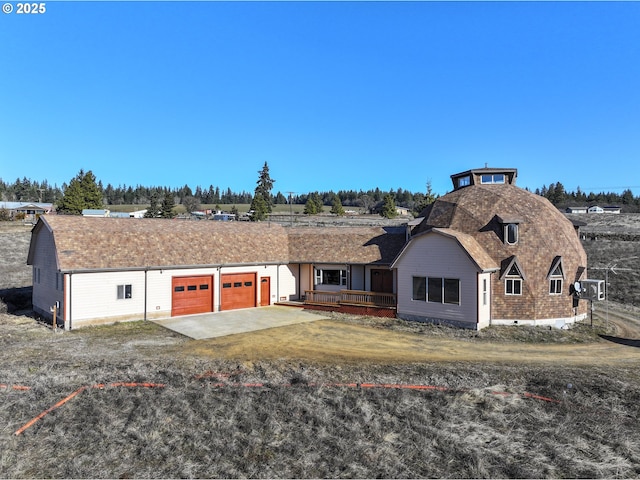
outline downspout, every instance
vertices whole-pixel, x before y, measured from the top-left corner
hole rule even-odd
[[[476,275],[476,331],[479,330],[478,326],[479,326],[481,314],[481,299],[483,302],[483,287],[481,275],[482,272],[477,272]]]
[[[69,322],[68,325],[68,330],[72,330],[72,278],[72,274],[70,271],[69,276],[69,303],[68,318]]]
[[[489,282],[489,287],[488,291],[489,295],[489,326],[493,325],[492,324],[493,310],[493,293],[492,289],[493,283],[493,276],[495,272],[490,272],[490,275],[488,280]]]
[[[280,270],[281,264],[277,265],[277,270],[276,281],[277,285],[276,290],[277,288],[276,299],[276,304],[280,299]],[[271,304],[271,300],[269,298],[269,304]]]
[[[144,274],[145,272],[144,291],[144,321],[147,321],[147,297],[148,283],[147,281],[148,267],[145,267]]]
[[[217,266],[218,274],[218,283],[217,281],[218,287],[218,293],[217,297],[218,299],[218,303],[216,307],[215,306],[215,311],[221,312],[221,301],[222,289],[221,270],[221,266]]]

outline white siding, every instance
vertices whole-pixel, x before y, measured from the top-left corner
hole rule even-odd
[[[220,311],[220,276],[229,273],[257,273],[257,278],[270,277],[270,303],[275,303],[283,297],[287,299],[295,296],[297,280],[292,270],[285,266],[267,265],[233,267],[150,270],[146,272],[146,291],[145,287],[145,271],[81,273],[67,274],[70,294],[66,302],[70,306],[71,328],[92,324],[144,319],[146,302],[146,318],[151,319],[171,316],[172,300],[172,278],[188,276],[212,276],[214,281],[213,296],[214,311]],[[117,299],[117,285],[132,285],[132,296],[128,299]],[[261,294],[259,286],[257,286],[257,296]]]
[[[144,271],[139,271],[125,272],[76,273],[69,276],[71,292],[68,301],[69,312],[71,320],[71,328],[90,323],[94,323],[94,319],[133,320],[143,319],[145,294]],[[131,299],[117,299],[117,285],[131,285]]]
[[[414,320],[445,321],[475,329],[478,317],[478,269],[455,239],[438,234],[432,233],[413,239],[397,263],[398,317]],[[447,304],[413,300],[413,276],[451,278],[460,280],[460,305]]]
[[[278,267],[277,277],[272,277],[271,283],[272,295],[272,304],[276,301],[285,301],[299,299],[300,294],[297,289],[297,281],[296,277],[297,273],[297,266],[292,266],[292,268],[286,265],[282,265]],[[295,271],[291,269],[295,267]]]
[[[350,289],[355,290],[367,290],[366,285],[367,277],[365,271],[365,266],[361,265],[353,265],[351,268],[351,285]]]

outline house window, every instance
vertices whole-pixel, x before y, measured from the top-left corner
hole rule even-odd
[[[413,276],[413,293],[412,300],[421,301],[426,301],[426,277],[417,277]]]
[[[515,256],[508,260],[504,272],[500,277],[500,279],[505,281],[505,295],[521,295],[522,291],[523,281],[526,279]]]
[[[132,285],[130,284],[127,284],[123,285],[118,285],[117,288],[117,299],[128,299],[132,298]]]
[[[481,175],[481,183],[484,184],[504,184],[505,182],[505,178],[504,174],[483,174],[485,175]]]
[[[488,300],[488,290],[487,285],[488,287],[487,280],[488,279],[483,279],[482,295],[483,301],[483,305],[485,305],[486,307]]]
[[[329,269],[315,269],[315,281],[316,285],[324,285],[347,286],[347,270]]]
[[[445,278],[443,281],[444,303],[449,304],[460,304],[460,289],[459,287],[460,283],[458,279],[449,279]]]
[[[33,270],[33,283],[40,283],[40,268],[36,267],[34,267]]]
[[[430,277],[428,279],[428,301],[435,303],[442,303],[443,298],[442,285],[442,278]]]
[[[550,281],[550,288],[549,293],[553,295],[558,295],[562,294],[562,279],[560,278],[551,278]]]
[[[548,276],[549,282],[549,294],[554,295],[558,295],[562,294],[562,285],[564,277],[562,262],[562,256],[557,256],[554,260],[551,267],[550,272]]]
[[[505,283],[505,295],[522,295],[522,278],[506,278]]]
[[[469,175],[461,177],[458,180],[458,188],[464,187],[470,185],[471,179]]]
[[[428,290],[427,295],[428,302],[437,303],[455,304],[460,305],[460,283],[459,279],[442,278],[434,277],[429,277],[427,281]]]
[[[518,241],[519,231],[517,223],[509,223],[504,226],[505,229],[504,234],[505,242],[510,245],[515,245]]]

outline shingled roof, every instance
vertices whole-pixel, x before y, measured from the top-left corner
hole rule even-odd
[[[288,259],[288,244],[285,229],[278,225],[217,222],[149,219],[90,218],[58,215],[54,216],[43,216],[34,229],[34,237],[40,228],[47,228],[52,232],[58,257],[58,268],[62,270],[121,269],[146,267],[244,264],[261,263],[286,263]]]
[[[413,231],[414,235],[432,228],[448,228],[471,235],[478,241],[494,260],[499,261],[517,252],[519,257],[526,256],[533,259],[549,256],[549,263],[557,254],[571,255],[578,265],[586,266],[586,256],[571,221],[545,198],[509,184],[501,185],[477,185],[458,189],[441,197],[420,214],[425,219]],[[520,224],[520,240],[516,246],[505,245],[502,239],[502,224],[512,222]]]
[[[286,228],[278,224],[233,222],[192,221],[145,219],[92,218],[59,215],[43,216],[34,229],[28,262],[32,259],[35,238],[40,230],[44,228],[52,232],[57,254],[58,268],[63,271],[80,270],[100,270],[182,266],[308,263],[368,263],[389,264],[404,245],[405,236],[397,229],[390,233],[382,228],[368,227]]]
[[[334,263],[367,264],[390,264],[406,242],[406,233],[403,228],[391,227],[336,227],[304,228],[294,228],[289,231],[290,259],[291,263]]]

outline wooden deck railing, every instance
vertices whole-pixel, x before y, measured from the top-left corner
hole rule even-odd
[[[348,290],[344,290],[337,292],[333,292],[310,290],[305,291],[305,303],[324,305],[344,305],[371,306],[389,308],[396,308],[396,295],[392,293],[387,293],[364,291]]]

